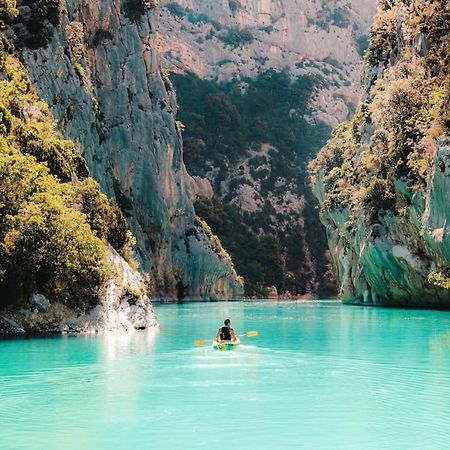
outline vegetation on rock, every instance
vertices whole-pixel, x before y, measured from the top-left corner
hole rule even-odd
[[[16,0],[0,0],[0,30],[4,29],[7,25],[10,22],[18,15],[18,11],[16,7]]]
[[[374,82],[368,99],[360,105],[351,122],[339,125],[333,132],[333,136],[310,167],[314,184],[319,173],[323,171],[325,188],[324,208],[349,208],[355,219],[362,203],[368,208],[372,207],[381,213],[385,210],[399,211],[404,205],[402,199],[395,198],[394,183],[396,179],[405,179],[412,191],[424,191],[435,143],[438,136],[445,132],[450,124],[447,111],[450,97],[449,72],[450,53],[448,39],[441,42],[442,37],[447,36],[450,31],[450,10],[446,14],[446,26],[437,31],[429,20],[440,1],[424,4],[412,2],[407,20],[408,28],[402,48],[403,58],[394,66],[386,68],[386,78],[390,77],[389,82],[379,79]],[[395,24],[399,5],[378,14],[374,25],[366,58],[368,64],[375,64],[383,54],[388,60],[391,50],[399,51]],[[423,58],[414,54],[414,41],[418,33],[423,33],[425,24],[430,30],[424,37],[434,50]]]
[[[157,0],[125,0],[123,7],[124,12],[126,17],[133,22],[137,23],[141,21],[144,15],[148,10],[156,8],[158,4]]]
[[[53,120],[45,103],[39,100],[31,85],[24,68],[14,55],[3,48],[0,69],[4,76],[0,83],[0,306],[27,301],[32,292],[40,292],[54,300],[62,302],[72,307],[90,307],[98,301],[101,286],[107,275],[107,269],[105,257],[107,241],[125,256],[130,256],[130,246],[134,242],[120,209],[102,194],[97,183],[89,177],[83,158],[75,149],[72,142],[61,138],[55,130]]]
[[[210,24],[217,30],[221,30],[221,25],[216,21],[215,21],[205,14],[201,13],[195,13],[192,9],[188,8],[182,6],[177,3],[173,2],[166,5],[167,10],[173,15],[179,18],[185,18],[192,24]]]
[[[366,55],[366,96],[351,121],[340,125],[333,132],[332,137],[310,165],[311,178],[321,202],[321,217],[333,236],[334,249],[339,244],[347,253],[356,252],[358,276],[352,272],[355,296],[368,287],[356,280],[364,279],[365,270],[370,271],[368,262],[364,260],[364,254],[380,235],[394,248],[390,263],[400,261],[408,267],[410,281],[416,277],[414,293],[408,292],[408,281],[398,279],[398,284],[389,291],[379,286],[386,283],[386,274],[379,274],[379,281],[370,273],[365,281],[382,300],[388,302],[405,302],[415,296],[430,296],[430,286],[448,289],[447,275],[449,264],[444,251],[436,251],[436,245],[448,245],[440,241],[432,243],[425,235],[432,230],[423,229],[426,202],[430,202],[431,174],[437,147],[437,139],[448,136],[450,125],[450,10],[447,2],[439,0],[423,2],[415,0],[406,3],[381,1],[371,34]],[[448,198],[449,192],[440,193]]]
[[[305,181],[307,160],[321,147],[329,133],[328,127],[318,124],[312,124],[304,117],[308,110],[308,103],[316,81],[308,76],[291,80],[289,75],[271,70],[261,74],[258,78],[219,84],[213,81],[202,80],[192,75],[172,75],[172,80],[176,86],[180,108],[179,115],[186,128],[183,134],[186,166],[192,175],[206,176],[212,181],[216,197],[210,200],[200,199],[195,205],[198,215],[208,222],[230,253],[238,271],[245,277],[246,294],[265,296],[267,286],[276,286],[279,292],[289,291],[294,294],[317,293],[324,296],[333,294],[334,284],[324,275],[327,271],[325,236],[314,224],[316,220],[315,201]],[[244,211],[237,200],[241,188],[246,186],[256,189],[265,202],[254,211]],[[303,208],[292,215],[282,211],[284,207],[279,204],[287,192],[305,200]],[[269,149],[267,155],[260,152],[262,145]],[[317,287],[311,288],[311,279],[317,279]]]
[[[227,251],[223,246],[218,236],[213,233],[211,228],[207,222],[198,216],[196,218],[196,223],[203,231],[212,243],[214,252],[226,261],[227,261],[230,268],[232,274],[238,282],[242,284],[244,282],[244,278],[238,275],[236,271],[231,257]]]
[[[49,41],[53,36],[54,28],[60,25],[62,15],[65,11],[65,5],[63,0],[22,0],[20,3],[19,14],[15,17],[14,21],[7,21],[12,26],[16,37],[16,46],[25,46],[29,48],[34,49],[47,45]]]

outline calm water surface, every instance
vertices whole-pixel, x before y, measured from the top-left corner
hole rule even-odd
[[[59,337],[0,341],[0,449],[244,449],[450,449],[450,313],[444,312],[364,308],[340,305],[333,302],[241,302],[235,303],[168,305],[155,307],[162,330],[156,334]],[[244,346],[229,352],[214,351],[210,346],[195,349],[193,340],[210,338],[224,316],[230,316],[236,331],[259,330],[258,338],[242,338]]]

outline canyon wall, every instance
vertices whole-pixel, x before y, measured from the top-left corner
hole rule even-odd
[[[365,56],[364,96],[352,121],[338,126],[333,132],[333,136],[310,166],[316,194],[321,204],[321,219],[327,230],[328,239],[342,298],[348,302],[369,305],[393,305],[449,308],[450,304],[450,232],[449,227],[450,175],[450,111],[450,11],[447,3],[442,1],[380,2],[371,33],[369,48]]]
[[[34,2],[18,1],[19,18],[12,28],[22,46],[22,55],[33,83],[40,96],[48,103],[61,131],[74,142],[86,161],[92,176],[100,183],[102,190],[120,205],[137,240],[136,250],[141,269],[145,275],[152,296],[185,299],[224,299],[238,296],[242,291],[242,280],[237,276],[230,259],[217,241],[196,217],[189,193],[187,173],[183,161],[182,143],[175,118],[177,110],[175,94],[169,81],[161,76],[157,48],[157,9],[153,2],[121,0],[105,1],[68,0],[59,25],[55,26],[47,20],[42,28],[49,36],[47,45],[38,45],[29,16]]]
[[[246,279],[246,295],[264,296],[276,291],[283,296],[335,296],[334,284],[324,231],[316,227],[318,220],[317,205],[309,186],[306,166],[327,140],[334,125],[351,117],[360,96],[361,56],[367,45],[368,32],[375,10],[375,0],[319,2],[304,0],[251,1],[243,0],[206,1],[188,0],[162,0],[161,5],[161,22],[160,43],[163,65],[176,87],[180,106],[179,118],[184,124],[185,159],[189,172],[193,175],[194,197],[199,214],[205,218],[226,245],[238,269]]]

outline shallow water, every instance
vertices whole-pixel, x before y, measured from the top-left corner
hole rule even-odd
[[[0,341],[0,449],[221,449],[225,447],[237,449],[450,449],[450,312],[366,308],[339,305],[334,302],[240,302],[231,303],[168,305],[155,307],[162,330],[156,334],[141,332],[131,336],[80,336]],[[258,330],[259,337],[242,339],[243,345],[230,352],[215,351],[209,346],[195,348],[192,341],[211,337],[224,316],[230,316],[236,331]]]

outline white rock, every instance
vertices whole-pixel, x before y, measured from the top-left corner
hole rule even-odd
[[[30,304],[33,309],[38,311],[39,312],[45,312],[49,310],[51,305],[50,301],[43,295],[38,293],[33,293],[30,299]]]

